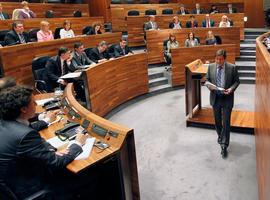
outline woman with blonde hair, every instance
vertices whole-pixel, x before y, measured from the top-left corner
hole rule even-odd
[[[21,2],[22,8],[22,10],[21,8],[18,14],[18,19],[24,19],[35,18],[36,16],[36,14],[32,11],[29,9],[28,3],[27,1],[23,1]]]
[[[223,15],[220,24],[219,22],[219,27],[230,27],[231,25],[231,24],[227,16],[225,15]]]
[[[182,27],[181,23],[178,16],[174,16],[173,19],[173,21],[169,24],[169,28],[174,29],[181,29]]]
[[[217,43],[217,41],[212,31],[208,31],[207,33],[206,40],[206,45],[216,45]]]
[[[40,26],[40,31],[37,32],[37,36],[38,42],[40,42],[54,40],[54,38],[51,30],[49,30],[49,22],[47,21],[41,21]]]
[[[60,38],[62,39],[67,38],[71,38],[75,37],[75,35],[72,29],[71,28],[71,22],[67,20],[65,20],[63,24],[63,27],[60,31]]]

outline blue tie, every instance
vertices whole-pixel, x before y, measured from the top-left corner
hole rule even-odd
[[[222,67],[219,66],[218,69],[216,81],[216,85],[219,87],[222,87]],[[222,92],[218,90],[217,93],[218,96],[221,96],[222,94]]]

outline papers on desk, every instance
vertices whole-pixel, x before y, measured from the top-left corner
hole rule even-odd
[[[82,72],[71,72],[73,73],[69,73],[64,75],[59,78],[61,79],[70,79],[79,78],[80,77]]]
[[[48,99],[36,100],[37,105],[42,106],[46,103],[50,101],[54,100],[54,98],[46,98]]]
[[[90,156],[95,140],[95,138],[93,137],[89,138],[88,137],[85,143],[82,148],[83,150],[83,152],[76,157],[75,160],[80,160],[88,158]]]
[[[216,90],[223,91],[226,89],[217,86],[207,81],[206,83],[205,81],[205,86],[206,86],[211,90]]]
[[[58,149],[64,146],[65,145],[66,145],[70,142],[68,140],[64,141],[60,140],[57,135],[56,137],[55,135],[55,137],[48,139],[47,142],[49,143],[54,147]]]

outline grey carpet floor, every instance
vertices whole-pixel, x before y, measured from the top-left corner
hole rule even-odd
[[[229,149],[229,157],[225,160],[221,159],[220,148],[216,142],[217,137],[215,131],[206,129],[185,127],[185,101],[184,90],[182,89],[155,96],[135,103],[122,110],[111,117],[110,120],[129,127],[134,128],[139,179],[141,198],[143,200],[248,200],[254,200],[258,199],[256,172],[255,141],[254,135],[248,135],[236,133],[231,133],[231,141]],[[240,85],[236,93],[235,102],[235,109],[248,110],[252,111],[254,108],[254,85]],[[203,105],[209,106],[209,93],[205,87],[202,91]]]

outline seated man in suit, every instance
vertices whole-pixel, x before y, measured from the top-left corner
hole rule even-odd
[[[30,119],[29,120],[30,123],[29,126],[34,129],[38,131],[42,130],[43,129],[48,127],[49,123],[54,121],[56,118],[56,112],[58,112],[59,111],[55,111],[51,112],[45,112],[38,115]],[[14,78],[10,77],[2,77],[4,78],[0,78],[0,91],[7,88],[11,87],[16,86],[16,82]]]
[[[232,6],[231,2],[229,5],[228,3],[228,10],[227,8],[226,13],[231,13],[229,14],[236,13],[237,13],[237,9],[233,7]]]
[[[108,52],[108,45],[105,41],[101,41],[96,48],[91,49],[89,54],[89,58],[96,63],[102,62],[107,60],[110,59],[110,56]]]
[[[182,15],[189,14],[188,10],[186,10],[184,5],[182,3],[180,6],[180,10],[176,13]]]
[[[24,33],[24,26],[22,22],[20,21],[14,21],[12,25],[12,30],[7,33],[4,39],[5,43],[5,45],[9,46],[18,44],[22,44],[30,42],[30,40],[28,35],[25,31]]]
[[[192,14],[204,14],[205,12],[201,7],[200,9],[200,4],[198,3],[196,3],[195,8],[196,9],[192,10]]]
[[[78,42],[74,44],[74,51],[72,53],[72,65],[74,68],[74,70],[80,69],[84,68],[84,66],[95,64],[96,63],[89,59],[84,51],[84,45],[80,42]]]
[[[186,28],[197,28],[198,27],[198,23],[195,19],[195,17],[196,16],[192,15],[190,16],[190,20],[186,22]]]
[[[9,19],[9,15],[7,13],[3,12],[3,8],[1,2],[0,5],[0,20],[2,20]]]
[[[214,27],[215,26],[215,22],[210,18],[209,14],[206,14],[205,19],[204,21],[203,19],[202,26],[202,27],[211,28],[209,27]]]
[[[149,17],[149,21],[144,24],[144,31],[151,30],[158,30],[158,26],[156,22],[155,21],[155,16],[154,15],[150,15]]]
[[[123,56],[130,54],[134,54],[133,53],[130,49],[127,44],[127,40],[125,38],[121,38],[120,41],[120,43],[115,46],[114,49],[114,57],[117,57],[115,58]]]
[[[17,197],[19,199],[24,199],[34,193],[46,188],[53,191],[52,196],[56,199],[62,199],[62,195],[70,194],[71,190],[66,190],[64,194],[59,194],[59,189],[51,185],[56,181],[61,181],[55,177],[59,173],[65,170],[66,165],[73,161],[82,151],[82,146],[85,142],[86,136],[78,132],[75,142],[70,144],[64,152],[56,152],[57,149],[52,146],[43,139],[42,139],[37,131],[29,127],[29,122],[27,121],[35,115],[36,106],[33,94],[33,90],[24,86],[15,86],[4,89],[0,93],[0,135],[1,139],[0,143],[0,182],[10,188]],[[63,180],[63,184],[56,185],[61,186],[66,183]]]
[[[72,65],[72,61],[71,63],[72,58],[71,53],[69,49],[65,47],[60,47],[58,51],[58,55],[50,58],[47,62],[45,67],[47,71],[48,78],[53,89],[59,86],[63,88],[68,83],[64,80],[59,78],[62,76],[66,74],[71,71],[74,71],[74,67]]]

